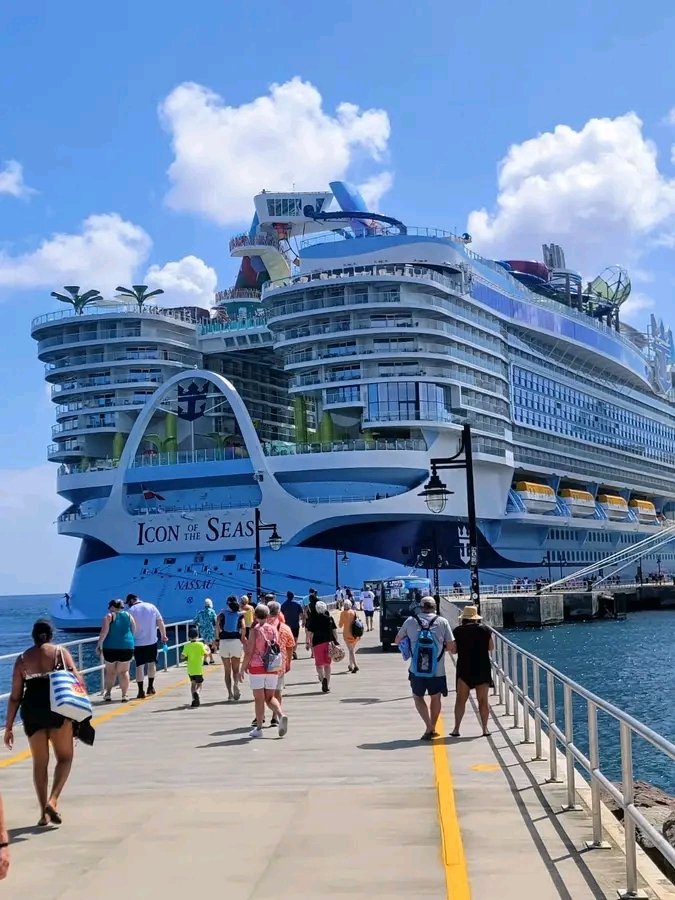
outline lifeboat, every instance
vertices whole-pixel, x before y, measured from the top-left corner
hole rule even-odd
[[[644,500],[635,499],[631,499],[629,503],[629,508],[633,510],[637,515],[639,521],[644,522],[655,523],[657,520],[656,510],[653,502]]]
[[[596,510],[595,501],[592,494],[588,491],[579,489],[563,488],[559,493],[560,498],[564,501],[573,516],[586,517],[593,516]]]
[[[516,484],[515,489],[528,512],[548,512],[555,509],[556,503],[555,491],[550,486],[533,482],[520,481]]]
[[[624,520],[628,514],[628,503],[624,498],[614,495],[600,494],[597,499],[600,506],[605,513],[608,519],[613,520]]]

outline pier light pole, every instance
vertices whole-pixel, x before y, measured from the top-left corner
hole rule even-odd
[[[347,552],[339,549],[334,550],[335,556],[334,576],[335,580],[335,591],[337,592],[339,589],[339,561],[345,564],[349,563],[349,558]],[[340,561],[339,558],[339,554],[343,554]]]
[[[550,584],[552,581],[551,563],[552,563],[550,550],[547,550],[544,558],[542,561],[542,566],[546,565],[548,568],[548,578]]]
[[[283,542],[278,533],[276,523],[267,524],[263,524],[261,520],[259,507],[255,507],[254,513],[255,533],[255,559],[254,563],[256,587],[256,601],[260,604],[262,591],[261,586],[261,545],[260,536],[262,531],[270,531],[271,534],[267,542],[268,547],[272,550],[277,551],[281,548]]]
[[[471,428],[470,424],[464,423],[459,449],[453,457],[430,459],[430,478],[419,496],[423,497],[429,510],[436,514],[442,513],[452,492],[439,477],[438,472],[442,470],[455,469],[464,469],[466,474],[466,482],[469,548],[470,590],[470,598],[473,605],[480,609],[480,584],[478,558],[478,536],[475,503],[475,496]]]

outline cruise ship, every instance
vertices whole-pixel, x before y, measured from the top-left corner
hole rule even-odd
[[[472,426],[481,581],[496,584],[522,577],[557,579],[661,532],[665,538],[622,575],[631,577],[671,566],[675,547],[668,537],[675,519],[673,337],[653,316],[646,334],[620,322],[620,310],[631,289],[626,272],[614,266],[589,282],[567,266],[562,247],[544,244],[542,261],[485,259],[472,251],[470,235],[409,226],[392,217],[369,212],[359,192],[342,181],[315,192],[263,191],[255,197],[251,228],[230,240],[230,254],[241,261],[235,285],[217,293],[213,309],[170,307],[171,298],[144,285],[121,286],[106,299],[93,287],[68,286],[52,293],[64,305],[32,321],[32,330],[57,414],[47,458],[57,464],[57,491],[68,505],[58,519],[58,531],[81,542],[72,584],[52,613],[58,626],[80,631],[98,626],[109,599],[134,592],[157,603],[168,622],[190,618],[209,595],[218,605],[226,595],[254,589],[256,519],[272,528],[261,532],[261,579],[264,590],[324,593],[407,570],[439,569],[442,584],[467,583],[469,558],[465,472],[443,473],[452,495],[441,515],[430,512],[420,493],[429,475],[429,459],[456,454],[464,422]]]

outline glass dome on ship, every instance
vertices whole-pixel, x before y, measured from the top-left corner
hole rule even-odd
[[[235,284],[218,292],[213,309],[170,307],[171,298],[146,285],[120,286],[111,299],[73,285],[54,293],[66,306],[36,318],[31,327],[57,412],[48,458],[57,464],[57,489],[66,505],[57,528],[82,542],[67,607],[56,604],[55,617],[64,628],[97,627],[110,595],[133,591],[157,602],[168,620],[184,619],[206,598],[253,589],[256,581],[255,519],[276,524],[284,544],[275,552],[263,541],[259,576],[264,590],[333,593],[335,551],[349,554],[351,587],[419,565],[422,549],[436,547],[443,584],[468,583],[466,493],[462,472],[444,476],[444,507],[432,513],[420,495],[429,478],[429,460],[456,454],[464,422],[472,426],[482,584],[542,576],[542,555],[567,574],[649,534],[665,533],[659,556],[665,570],[674,553],[666,528],[673,518],[675,431],[672,397],[672,335],[655,320],[646,336],[620,323],[620,307],[630,288],[624,271],[613,267],[587,285],[566,263],[561,247],[545,244],[543,261],[483,259],[472,250],[469,235],[407,225],[396,218],[370,212],[356,190],[338,182],[316,192],[263,191],[256,196],[250,230],[231,239],[230,254],[241,262]]]

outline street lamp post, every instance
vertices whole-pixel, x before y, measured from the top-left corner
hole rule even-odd
[[[548,578],[550,584],[552,582],[551,563],[551,553],[548,549],[544,558],[542,561],[542,565],[547,565],[548,569]]]
[[[464,469],[466,473],[467,511],[468,518],[469,544],[470,594],[471,602],[480,609],[480,586],[478,556],[478,538],[475,503],[475,493],[472,448],[471,426],[465,422],[458,452],[452,457],[430,460],[430,478],[420,495],[424,498],[430,511],[437,514],[442,513],[452,492],[447,487],[438,475],[438,471],[452,469]],[[437,560],[439,555],[435,554]]]
[[[346,564],[350,561],[346,551],[338,549],[334,550],[335,556],[335,563],[334,572],[335,588],[336,594],[339,589],[339,554],[343,554],[342,555],[341,563]]]
[[[270,531],[271,533],[267,543],[271,550],[276,551],[280,549],[283,543],[281,538],[278,533],[276,523],[266,524],[262,524],[259,507],[256,507],[254,511],[255,537],[255,559],[254,563],[256,588],[256,599],[259,604],[262,598],[261,577],[261,549],[260,534],[264,531]]]

